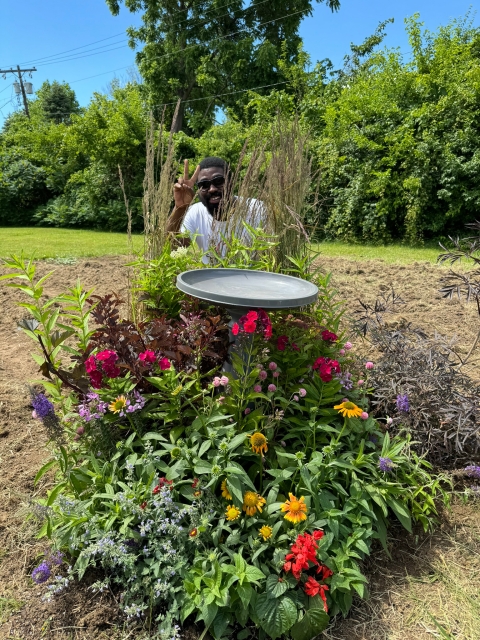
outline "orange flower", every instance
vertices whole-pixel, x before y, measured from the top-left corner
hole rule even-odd
[[[298,499],[291,493],[289,493],[289,500],[285,501],[281,508],[281,512],[286,512],[285,519],[295,524],[299,523],[306,520],[307,505],[305,503],[303,496]]]
[[[266,504],[266,500],[258,494],[251,491],[247,491],[244,496],[243,503],[243,511],[245,511],[247,515],[252,516],[258,511],[262,514],[262,507]]]
[[[267,439],[261,432],[257,432],[250,436],[250,443],[253,452],[258,454],[263,455],[268,451],[267,443]]]
[[[195,538],[198,534],[198,530],[199,529],[195,528],[190,531],[189,535],[191,538]]]
[[[226,479],[224,479],[221,484],[221,491],[222,495],[226,500],[230,501],[232,500],[232,496],[229,491],[226,483]]]
[[[356,405],[355,403],[347,401],[348,402],[343,402],[339,405],[335,405],[334,408],[345,417],[351,418],[352,417],[361,417],[363,410]]]

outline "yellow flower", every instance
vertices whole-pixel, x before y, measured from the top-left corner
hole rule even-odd
[[[109,405],[109,410],[114,413],[119,413],[126,407],[127,401],[125,397],[126,396],[120,395]]]
[[[345,417],[351,418],[352,417],[360,417],[364,411],[352,402],[347,401],[333,407],[340,413]]]
[[[289,500],[285,501],[281,508],[281,512],[286,512],[285,519],[295,524],[300,522],[306,520],[307,505],[305,503],[303,496],[298,499],[291,493],[289,493]]]
[[[261,432],[257,432],[250,436],[250,442],[253,452],[258,454],[263,455],[268,451],[267,443],[267,439]]]
[[[241,513],[239,508],[233,505],[229,505],[226,510],[225,515],[227,520],[229,521],[233,521],[239,518],[240,514]]]
[[[227,500],[232,500],[232,496],[228,490],[226,483],[226,479],[224,479],[221,484],[221,488],[222,496]]]
[[[253,516],[257,511],[262,514],[262,506],[266,504],[266,500],[258,494],[251,491],[247,491],[244,496],[243,503],[243,509],[249,516]]]
[[[259,535],[263,538],[264,542],[272,536],[272,528],[266,525],[265,525],[260,528],[259,533]]]

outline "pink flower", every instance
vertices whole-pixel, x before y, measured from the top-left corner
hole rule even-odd
[[[267,340],[271,338],[272,336],[272,328],[271,324],[269,325],[267,325],[264,331],[264,336]]]
[[[164,358],[160,359],[158,363],[161,370],[163,371],[168,370],[171,368],[171,364],[167,357],[162,357]]]
[[[344,349],[340,349],[339,351],[339,355],[344,356],[346,352]]]
[[[352,348],[352,343],[348,342],[347,341],[344,345],[344,349],[348,351],[349,350]]]
[[[259,316],[257,312],[253,311],[249,311],[246,315],[246,317],[248,320],[253,322],[257,320]]]
[[[389,417],[387,417],[386,422],[386,424],[390,426],[393,422],[393,418]]]
[[[220,384],[223,386],[227,386],[229,382],[229,381],[228,377],[224,375],[220,379]]]
[[[250,320],[248,320],[244,323],[243,327],[245,332],[248,333],[254,333],[256,330],[257,326],[255,322]]]
[[[289,342],[289,338],[285,335],[282,335],[277,338],[277,349],[282,352],[285,351],[286,346]]]
[[[104,361],[108,360],[112,361],[112,363],[116,362],[118,360],[118,356],[115,351],[109,350],[105,350],[95,355],[97,361]]]
[[[299,392],[300,397],[304,398],[307,394],[307,392],[304,388],[300,388],[298,394]]]
[[[277,369],[277,364],[274,362],[270,362],[269,365],[268,364],[270,370],[273,371],[276,369]]]
[[[240,328],[238,324],[238,323],[233,324],[233,325],[231,330],[233,335],[238,335]]]
[[[366,420],[368,419],[369,415],[368,413],[364,411],[361,415],[361,419]]]
[[[294,395],[293,398],[295,402],[298,402],[299,401],[299,397],[298,395]]]
[[[96,363],[95,358],[94,356],[90,356],[85,362],[85,369],[87,373],[90,373],[96,370]]]
[[[247,415],[251,412],[251,409],[247,407],[244,411],[244,414]]]
[[[262,381],[266,379],[267,377],[267,372],[265,370],[261,370],[259,373],[259,377]]]
[[[277,388],[274,384],[270,384],[269,386],[268,384],[268,391],[271,392],[275,392]]]
[[[327,357],[320,357],[313,363],[312,368],[314,371],[318,371],[318,373],[322,381],[326,383],[331,381],[334,373],[340,373],[340,366],[338,362]]]
[[[276,378],[277,378],[281,375],[280,374],[278,371],[274,371],[273,373],[273,377]]]
[[[214,387],[218,388],[221,384],[221,381],[219,377],[215,377],[212,383]]]
[[[293,350],[298,352],[299,350],[300,352],[300,349],[296,343],[292,343],[291,347],[292,349]]]
[[[33,410],[32,413],[32,418],[37,419],[38,419],[38,416],[35,410]]]
[[[362,386],[364,384],[364,380],[358,380],[357,384],[358,386]]]
[[[219,404],[223,404],[224,400],[225,402],[225,398],[226,397],[222,396],[218,398],[218,402]]]
[[[346,398],[346,397],[342,399],[342,403],[348,402],[349,401],[348,398]]]
[[[255,385],[253,389],[255,393],[260,393],[262,392],[262,388],[261,385]]]
[[[145,351],[138,355],[138,359],[145,363],[152,364],[154,363],[156,359],[155,354],[154,352],[150,350]]]
[[[76,431],[77,435],[79,435],[79,436],[83,435],[85,431],[84,427],[80,426],[81,427],[78,427]]]
[[[112,379],[117,377],[121,374],[121,370],[113,364],[109,362],[104,362],[102,367],[104,371],[107,376],[108,377]]]
[[[90,376],[90,381],[92,385],[95,389],[100,389],[102,386],[102,372],[96,370],[91,372],[90,371],[89,378]]]
[[[374,363],[369,361],[365,363],[365,368],[368,370],[370,370],[374,368]]]

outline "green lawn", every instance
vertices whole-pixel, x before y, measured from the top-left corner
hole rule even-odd
[[[442,253],[442,249],[437,245],[433,245],[422,247],[413,247],[397,244],[380,246],[370,245],[351,244],[336,242],[323,242],[313,245],[313,248],[321,253],[321,255],[332,257],[343,257],[354,260],[358,260],[381,259],[388,263],[411,263],[415,261],[427,261],[431,263],[435,263],[439,254]]]
[[[45,228],[5,228],[0,228],[0,257],[6,257],[12,254],[19,254],[23,252],[28,257],[32,256],[38,259],[64,257],[86,257],[108,255],[125,255],[129,253],[126,233],[112,233],[96,231],[69,229]],[[137,235],[133,237],[135,250],[140,250],[143,245],[143,236]]]
[[[0,228],[0,257],[6,257],[14,253],[19,255],[22,251],[28,257],[33,256],[37,259],[52,258],[86,257],[108,255],[125,255],[129,253],[126,234],[84,230],[48,228],[8,228]],[[426,247],[410,247],[397,244],[382,246],[349,244],[337,242],[323,242],[313,245],[314,249],[319,251],[322,255],[334,257],[339,256],[354,260],[382,259],[389,263],[410,263],[416,261],[427,261],[434,264],[441,250],[434,245]],[[143,247],[143,236],[136,234],[133,238],[135,251]]]

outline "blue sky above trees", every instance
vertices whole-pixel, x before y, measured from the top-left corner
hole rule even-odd
[[[38,67],[32,79],[35,89],[45,80],[67,81],[71,84],[81,105],[87,105],[93,92],[105,91],[112,78],[126,79],[134,68],[134,52],[126,46],[125,28],[133,24],[140,25],[140,16],[131,14],[122,8],[119,17],[113,17],[102,0],[84,0],[78,2],[26,0],[22,3],[6,0],[2,5],[0,33],[0,69],[17,65]],[[426,28],[433,30],[455,18],[462,17],[471,7],[475,24],[479,24],[480,18],[475,13],[479,3],[466,0],[404,0],[395,2],[382,0],[342,0],[340,12],[334,14],[323,4],[315,6],[314,15],[303,22],[301,29],[306,51],[310,54],[313,62],[328,57],[333,61],[336,67],[340,66],[351,42],[358,43],[373,32],[380,21],[394,16],[396,23],[388,26],[385,44],[390,47],[398,47],[407,54],[409,49],[403,21],[406,16],[419,12]],[[0,124],[9,112],[18,107],[13,91],[11,75],[6,80],[0,79]]]

